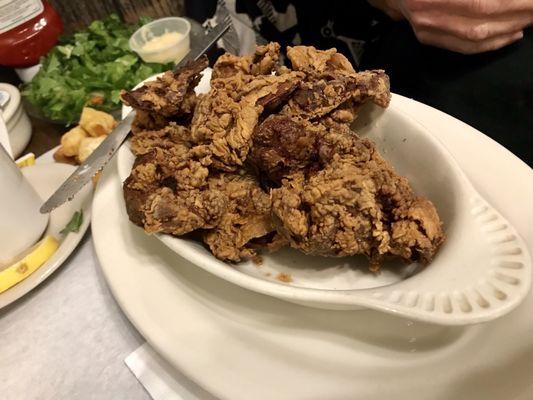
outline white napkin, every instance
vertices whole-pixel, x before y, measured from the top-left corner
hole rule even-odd
[[[125,363],[154,400],[217,400],[211,395],[184,375],[175,369],[164,360],[146,342],[125,359]]]

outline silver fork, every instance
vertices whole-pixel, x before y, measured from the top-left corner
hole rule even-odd
[[[207,33],[204,38],[198,46],[190,51],[174,68],[175,71],[179,69],[184,66],[187,62],[191,61],[195,61],[208,51],[215,42],[219,39],[225,35],[232,26],[231,18],[228,13],[224,18],[224,19]]]
[[[240,41],[238,36],[232,23],[226,34],[222,38],[224,50],[228,52],[236,55],[240,55]],[[217,25],[222,20],[231,15],[226,7],[225,0],[217,0],[217,8],[215,14]]]

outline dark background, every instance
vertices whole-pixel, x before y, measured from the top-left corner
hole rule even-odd
[[[366,55],[363,68],[383,68],[390,75],[392,91],[412,98],[448,113],[474,127],[506,147],[530,166],[533,166],[533,29],[529,27],[521,41],[497,51],[475,55],[466,56],[419,44],[407,23],[398,23],[390,26],[382,39],[376,43]]]
[[[533,28],[527,29],[523,41],[494,52],[471,56],[466,56],[422,45],[416,39],[409,25],[405,22],[393,22],[378,13],[376,18],[380,20],[379,31],[372,30],[360,68],[384,68],[391,78],[392,91],[417,100],[439,109],[469,124],[491,137],[514,153],[529,165],[533,166]],[[95,2],[87,0],[76,1],[52,0],[50,2],[61,15],[67,33],[86,26],[95,19],[103,18],[113,12],[119,14],[126,22],[135,22],[141,14],[156,17],[174,15],[189,15],[201,21],[214,11],[215,0],[106,0]],[[361,5],[366,2],[330,0],[326,2],[314,2],[312,7],[305,7],[305,2],[298,8],[298,17],[303,44],[311,44],[322,48],[337,46],[340,51],[346,52],[339,43],[331,43],[321,35],[316,27],[322,26],[325,19],[336,18],[336,33],[349,35],[369,17],[361,14]],[[27,150],[39,155],[58,144],[61,134],[67,130],[62,126],[32,118],[33,136]],[[0,81],[18,85],[20,81],[12,70],[0,66]]]

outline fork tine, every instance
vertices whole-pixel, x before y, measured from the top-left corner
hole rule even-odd
[[[225,19],[223,23],[217,25],[201,38],[199,43],[196,47],[191,49],[187,55],[178,63],[174,66],[173,70],[176,71],[178,70],[190,61],[199,59],[202,55],[206,53],[208,49],[212,47],[214,43],[215,43],[226,34],[228,30],[232,27],[231,23],[231,19]]]
[[[224,23],[230,25],[232,23],[230,15],[228,15],[230,14],[226,15],[224,19]]]
[[[223,46],[225,50],[233,54],[239,54],[240,44],[239,38],[234,28],[231,16],[227,8],[224,0],[217,0],[216,20],[220,23],[225,25],[229,25],[230,27],[226,33],[222,38]]]

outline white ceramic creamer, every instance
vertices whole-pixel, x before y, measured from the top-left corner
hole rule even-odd
[[[31,246],[38,240],[46,228],[48,220],[48,214],[44,215],[39,212],[42,200],[24,177],[17,166],[1,145],[0,148],[0,268],[10,263],[18,255]]]

